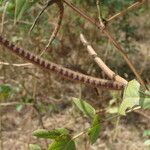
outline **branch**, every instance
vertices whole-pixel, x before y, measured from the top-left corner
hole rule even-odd
[[[96,2],[98,13],[98,17],[100,25],[104,28],[105,28],[105,26],[103,22],[102,15],[101,6],[100,8],[101,4],[99,1],[100,0],[96,0]]]
[[[138,80],[145,89],[147,89],[146,85],[144,81],[137,70],[134,66],[133,64],[126,53],[125,53],[123,49],[119,44],[114,38],[107,30],[103,30],[103,33],[104,31],[105,35],[107,35],[107,36],[113,44],[122,55],[128,65],[133,72],[137,78]]]
[[[110,32],[105,29],[107,28],[105,28],[95,21],[90,17],[86,15],[83,11],[79,9],[71,3],[66,0],[63,0],[64,2],[65,3],[77,13],[82,17],[89,21],[90,23],[94,25],[99,29],[108,37],[111,42],[117,49],[121,54],[130,68],[133,72],[137,78],[137,79],[146,90],[147,88],[144,81],[143,80],[139,73],[136,69],[133,64],[130,60],[128,56],[124,51],[122,47],[120,45],[110,33]]]
[[[107,22],[111,22],[119,17],[123,16],[124,15],[129,11],[137,8],[141,6],[145,1],[146,0],[144,0],[136,2],[122,11],[116,14],[108,19],[106,19]]]
[[[94,20],[89,16],[86,14],[85,15],[85,11],[84,13],[81,9],[78,8],[74,5],[66,0],[64,0],[62,1],[77,13],[85,19],[87,20],[94,25],[95,25],[99,28],[103,28],[99,25],[99,23]]]
[[[123,78],[118,75],[116,75],[116,73],[111,70],[102,60],[102,59],[97,56],[97,54],[93,48],[87,41],[83,35],[84,34],[80,34],[80,38],[82,42],[87,48],[88,53],[94,58],[94,60],[98,65],[106,74],[110,79],[114,80],[123,84],[126,85],[128,82]]]

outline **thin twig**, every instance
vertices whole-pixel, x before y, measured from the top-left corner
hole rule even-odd
[[[105,28],[105,26],[102,19],[102,12],[100,6],[101,5],[99,1],[101,0],[96,0],[96,2],[98,13],[98,17],[100,25],[101,26],[104,28]]]
[[[34,67],[32,63],[28,63],[18,64],[13,64],[5,62],[0,62],[0,65],[10,66],[21,67]]]
[[[19,104],[27,105],[31,106],[29,105],[34,105],[32,103],[28,103],[16,102],[9,102],[5,103],[0,103],[0,106],[5,107],[11,106],[15,106]]]
[[[141,6],[145,1],[146,0],[144,0],[136,2],[122,11],[116,14],[108,19],[106,19],[107,22],[111,22],[116,19],[124,15],[129,11],[137,8]]]
[[[35,26],[39,18],[48,7],[54,3],[55,3],[55,0],[49,0],[47,4],[45,5],[37,16],[32,25],[29,31],[29,36],[31,33],[31,32]]]
[[[73,137],[72,140],[74,140],[83,135],[87,133],[89,128],[86,129],[82,132],[81,132]]]
[[[5,16],[8,4],[10,3],[8,2],[7,1],[4,7],[4,10],[2,14],[2,18],[1,27],[0,33],[2,34],[3,32],[4,24]]]
[[[80,38],[82,42],[87,48],[88,53],[94,58],[94,60],[98,65],[106,74],[110,79],[117,81],[125,85],[128,83],[126,80],[118,75],[116,75],[116,73],[111,70],[102,60],[102,59],[97,56],[97,54],[91,45],[88,43],[83,34],[80,34]]]
[[[150,123],[150,116],[149,115],[144,113],[144,112],[139,111],[141,110],[135,110],[132,112],[134,112],[142,116],[148,120],[149,120]]]

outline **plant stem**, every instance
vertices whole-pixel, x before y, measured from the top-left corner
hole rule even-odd
[[[124,51],[122,47],[120,45],[115,39],[106,29],[107,28],[105,28],[95,21],[84,12],[71,3],[66,0],[63,0],[64,2],[65,3],[77,13],[82,17],[86,19],[88,21],[95,26],[107,36],[111,42],[117,49],[122,55],[126,62],[137,78],[138,80],[145,89],[147,89],[146,85],[142,78],[138,72],[135,68],[131,61],[130,60],[128,56]]]

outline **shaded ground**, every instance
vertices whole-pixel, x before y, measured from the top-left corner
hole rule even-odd
[[[115,128],[115,125],[116,119],[110,122],[106,123],[103,124],[103,129],[99,139],[95,144],[91,146],[87,143],[83,137],[78,140],[77,141],[77,145],[78,149],[83,150],[85,149],[90,150],[100,150],[98,149],[107,150],[120,150],[118,149],[127,150],[143,150],[147,148],[143,144],[145,139],[142,134],[143,134],[143,129],[148,127],[147,126],[147,120],[144,118],[136,114],[131,114],[125,119],[121,120],[119,126]],[[38,128],[39,128],[39,121],[36,114],[30,106],[28,106],[28,107],[24,109],[22,113],[16,113],[16,112],[13,107],[10,107],[11,111],[5,111],[5,115],[2,116],[2,120],[4,128],[2,133],[3,135],[3,149],[6,150],[10,149],[13,150],[24,150],[28,148],[28,144],[31,143],[37,143],[39,142],[44,148],[45,142],[44,140],[38,140],[34,138],[31,134],[32,132]],[[68,129],[72,129],[78,133],[83,130],[87,127],[89,126],[86,119],[82,119],[82,118],[76,115],[77,118],[73,117],[72,110],[70,107],[64,110],[63,110],[59,113],[53,113],[49,116],[44,116],[43,118],[43,122],[46,128],[49,129],[53,129],[56,127],[67,127]],[[132,121],[136,118],[135,122]],[[116,132],[117,130],[117,134],[115,134]]]

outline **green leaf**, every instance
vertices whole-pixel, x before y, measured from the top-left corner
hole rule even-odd
[[[150,146],[150,138],[148,141],[147,139],[144,143],[145,146]]]
[[[23,98],[22,96],[22,102],[26,104],[27,104],[30,103],[28,104],[33,103],[34,99],[33,101],[33,98],[28,97],[24,96]]]
[[[75,142],[73,140],[72,141],[70,136],[63,136],[60,138],[58,139],[60,140],[56,140],[49,146],[48,150],[76,150],[75,146]]]
[[[131,80],[133,81],[130,81],[124,91],[123,100],[119,109],[119,113],[122,115],[126,115],[126,113],[125,113],[128,108],[131,108],[138,105],[145,109],[150,109],[150,91],[144,91],[144,93],[141,89],[140,84],[135,80]]]
[[[92,126],[90,128],[88,133],[90,138],[91,143],[94,144],[98,138],[101,128],[100,121],[100,116],[99,115],[95,115],[94,120],[93,118]]]
[[[150,109],[150,97],[145,97],[144,99],[143,97],[143,102],[141,104],[142,108],[145,109]]]
[[[1,85],[0,86],[0,100],[4,100],[8,98],[12,95],[13,91],[13,87],[11,85],[3,84]]]
[[[15,22],[19,20],[19,18],[20,20],[26,8],[27,2],[27,0],[16,0],[15,3],[16,3],[15,10]]]
[[[68,135],[69,133],[70,132],[66,129],[60,128],[62,129],[51,130],[53,131],[48,131],[44,129],[39,129],[33,132],[33,135],[39,138],[46,138],[47,140],[47,138],[51,139],[55,139],[63,135]]]
[[[150,130],[145,130],[143,134],[143,136],[150,136]]]
[[[131,108],[135,106],[140,105],[140,91],[139,93],[140,89],[140,84],[135,80],[131,80],[133,81],[130,81],[124,91],[123,98],[123,100],[119,109],[119,113],[122,115],[126,115],[126,110],[129,108]]]
[[[41,150],[40,146],[35,144],[29,144],[29,150]]]
[[[15,7],[15,3],[11,1],[9,1],[7,8],[7,12],[12,12],[14,14]]]
[[[15,3],[15,22],[16,22],[21,19],[24,13],[32,7],[30,6],[32,6],[36,3],[40,1],[38,0],[31,0],[33,1],[29,0],[16,0]]]
[[[16,106],[16,110],[19,112],[23,109],[24,105],[22,104],[17,104]]]
[[[142,97],[141,102],[141,107],[145,109],[150,109],[150,91],[145,90],[145,91],[141,93]],[[140,90],[140,92],[141,92],[141,91]]]
[[[144,94],[148,96],[150,96],[150,91],[146,90],[145,92],[144,90]]]
[[[0,0],[0,5],[3,1],[4,0]]]
[[[74,103],[79,109],[80,110],[86,115],[92,118],[94,117],[96,112],[94,108],[89,104],[85,101],[81,100],[77,98],[73,98],[73,101]]]
[[[63,128],[58,128],[54,131],[57,131],[61,133],[61,135],[68,135],[69,133],[69,132],[67,129]]]

